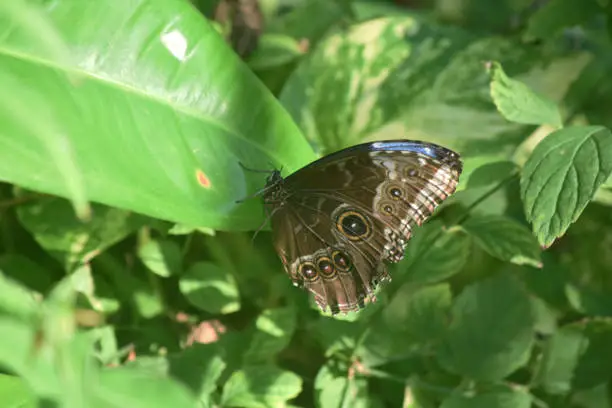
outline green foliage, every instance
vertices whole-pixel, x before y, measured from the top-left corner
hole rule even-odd
[[[213,407],[612,408],[612,159],[610,3],[597,0],[480,0],[259,0],[259,9],[244,7],[231,14],[233,31],[244,36],[223,39],[227,22],[213,21],[219,0],[105,2],[18,0],[0,2],[0,366],[0,407]],[[392,282],[378,289],[377,300],[359,312],[332,317],[318,311],[306,292],[291,285],[272,246],[266,223],[254,239],[253,232],[266,220],[260,197],[250,197],[264,186],[266,174],[243,169],[295,171],[319,156],[363,141],[418,138],[456,149],[464,163],[459,188],[425,225],[414,230],[403,261],[391,267]],[[241,59],[231,48],[255,35],[255,49]],[[261,29],[248,25],[262,17]]]

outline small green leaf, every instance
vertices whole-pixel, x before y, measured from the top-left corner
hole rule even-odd
[[[154,273],[162,277],[168,277],[172,275],[179,275],[182,269],[181,250],[177,243],[167,240],[150,240],[138,248],[138,255],[142,262]]]
[[[333,408],[342,407],[342,403],[346,388],[350,386],[349,381],[345,376],[338,373],[334,373],[332,369],[327,365],[323,365],[316,376],[314,386],[318,405],[322,408]]]
[[[223,389],[222,400],[223,405],[231,407],[258,408],[281,405],[299,394],[302,388],[302,379],[292,372],[283,370],[274,366],[264,365],[257,365],[253,366],[247,366],[231,375]]]
[[[266,309],[257,319],[255,323],[255,332],[249,348],[244,357],[249,363],[261,362],[274,357],[274,356],[288,345],[290,341],[296,326],[296,311],[292,308]]]
[[[558,107],[554,102],[543,96],[536,93],[523,83],[508,77],[503,70],[501,65],[497,62],[492,62],[490,68],[491,81],[490,88],[491,96],[499,111],[507,120],[523,124],[531,124],[535,125],[548,124],[557,127],[562,127],[562,119]]]
[[[465,264],[470,252],[470,237],[461,229],[444,227],[441,222],[429,222],[420,230],[416,231],[409,243],[405,257],[408,261],[408,277],[411,282],[421,284],[434,283],[448,278],[459,272]]]
[[[514,278],[504,275],[498,275],[467,287],[457,298],[452,308],[451,321],[444,343],[439,350],[438,358],[441,363],[452,371],[471,378],[486,381],[499,381],[527,363],[532,345],[534,317],[528,295]]]
[[[462,393],[456,392],[442,402],[440,408],[530,408],[532,403],[532,398],[530,394],[520,388],[512,388],[500,385],[485,391],[474,393]]]
[[[533,224],[533,229],[540,243],[547,248],[554,240],[565,233],[570,225],[576,221],[601,184],[612,174],[612,134],[608,129],[600,126],[575,126],[553,132],[538,144],[525,165],[521,179],[521,194],[527,219]]]
[[[452,295],[450,287],[447,283],[423,287],[417,287],[407,282],[397,291],[389,304],[383,311],[383,316],[390,330],[406,333],[408,337],[420,341],[436,341],[444,332],[447,321],[447,314],[451,305]]]
[[[344,407],[365,408],[384,407],[368,389],[368,383],[365,378],[356,377],[347,379],[346,370],[340,370],[330,364],[325,364],[319,371],[316,377],[314,386],[315,392],[316,406],[320,408],[337,408]]]
[[[564,394],[578,390],[589,389],[606,382],[612,377],[612,353],[609,347],[612,341],[612,318],[585,320],[562,327],[545,343],[543,358],[535,379],[536,383],[540,385],[550,394]]]
[[[541,250],[537,241],[529,229],[515,221],[505,216],[486,215],[473,217],[462,224],[462,228],[473,237],[478,244],[491,255],[502,260],[514,263],[520,265],[530,265],[538,268],[542,268],[541,255]]]
[[[233,276],[216,265],[210,262],[199,262],[190,266],[186,273],[180,277],[179,286],[181,291],[190,303],[199,308],[208,312],[225,314],[232,313],[240,309],[240,302],[239,293],[236,282]]]

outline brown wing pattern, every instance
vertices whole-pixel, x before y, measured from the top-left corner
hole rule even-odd
[[[445,149],[449,153],[436,158],[412,151],[360,151],[305,168],[285,178],[286,197],[282,206],[277,207],[272,217],[275,246],[289,275],[296,285],[306,287],[313,295],[318,305],[324,310],[329,307],[332,313],[358,310],[372,297],[378,282],[390,279],[384,261],[398,262],[403,258],[405,247],[415,226],[423,224],[440,204],[455,191],[461,171],[461,164],[457,155]]]

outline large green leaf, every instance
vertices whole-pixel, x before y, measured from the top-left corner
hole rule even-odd
[[[450,325],[446,339],[438,354],[440,362],[453,371],[471,378],[488,381],[499,381],[520,367],[527,363],[533,340],[533,328],[534,318],[529,299],[527,294],[515,279],[504,274],[468,286],[457,298],[452,308]]]
[[[31,0],[0,6],[0,112],[0,179],[38,191],[70,197],[80,210],[86,199],[190,225],[224,229],[249,229],[257,226],[262,216],[255,199],[241,206],[234,202],[263,186],[264,179],[261,174],[244,171],[240,163],[253,168],[268,169],[273,165],[292,171],[316,157],[288,115],[203,17],[187,1],[143,0],[116,3],[63,0],[48,2]]]
[[[532,74],[531,81],[544,83],[542,78],[567,69],[553,62],[544,68],[534,66],[534,61],[542,56],[511,41],[498,38],[475,39],[465,31],[454,28],[443,28],[418,17],[406,15],[372,19],[329,34],[291,76],[281,94],[281,100],[309,139],[327,152],[364,140],[408,138],[429,140],[457,148],[479,144],[481,150],[495,148],[495,153],[505,146],[509,148],[517,143],[507,134],[522,129],[522,125],[509,122],[499,115],[487,92],[489,79],[482,61],[499,60],[514,74]],[[574,77],[570,75],[560,75],[554,85],[556,97],[559,89],[565,90]],[[550,86],[539,91],[548,95]]]
[[[537,145],[525,165],[521,179],[521,194],[527,219],[533,224],[533,229],[540,243],[545,246],[551,245],[555,239],[564,234],[569,227],[581,214],[601,184],[605,182],[612,172],[612,134],[609,129],[599,126],[573,126],[553,132]]]

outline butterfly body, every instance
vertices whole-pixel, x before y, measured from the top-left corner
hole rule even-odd
[[[328,306],[332,314],[362,309],[368,299],[372,299],[378,283],[390,279],[385,262],[397,263],[403,258],[405,248],[415,226],[420,226],[433,212],[438,205],[455,191],[462,168],[458,153],[437,145],[422,142],[394,140],[365,143],[336,152],[315,161],[285,178],[276,170],[268,178],[263,199],[271,218],[275,248],[290,278],[296,286],[304,287],[312,293],[317,304],[324,311]]]

